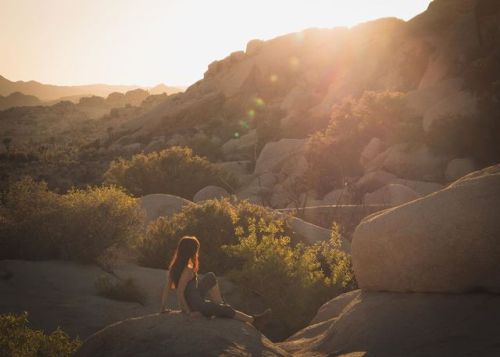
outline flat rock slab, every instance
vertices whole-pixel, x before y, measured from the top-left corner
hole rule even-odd
[[[170,313],[168,314],[154,314],[122,321],[109,326],[89,337],[77,352],[75,357],[123,357],[150,356],[154,357],[171,356],[288,356],[286,352],[275,345],[262,335],[251,325],[231,319],[189,318],[179,313]]]

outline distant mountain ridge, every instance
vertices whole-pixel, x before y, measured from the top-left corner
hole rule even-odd
[[[168,94],[172,94],[184,91],[185,88],[179,87],[168,86],[161,84],[151,88],[131,85],[116,85],[96,84],[72,86],[62,86],[45,84],[35,81],[11,81],[0,75],[0,96],[7,96],[15,92],[19,92],[25,95],[35,96],[43,101],[47,101],[56,100],[64,97],[87,96],[98,96],[105,97],[114,92],[125,92],[140,88],[142,89],[151,90],[151,94],[158,94],[164,92]]]

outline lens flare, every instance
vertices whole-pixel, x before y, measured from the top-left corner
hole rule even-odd
[[[257,97],[255,98],[254,99],[254,103],[257,108],[263,108],[265,105],[265,103],[263,99],[258,97]]]

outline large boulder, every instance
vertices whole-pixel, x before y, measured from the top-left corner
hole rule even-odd
[[[213,199],[219,199],[227,197],[229,197],[229,193],[223,188],[218,186],[211,185],[203,188],[196,193],[193,198],[193,202],[197,203],[203,201]]]
[[[354,200],[354,197],[353,192],[346,188],[342,188],[340,189],[336,189],[326,194],[323,198],[323,204],[328,205],[346,205],[353,204]]]
[[[465,158],[458,158],[450,161],[447,166],[445,172],[445,176],[447,181],[451,182],[456,180],[474,171],[475,169],[475,165],[473,160]]]
[[[141,267],[127,263],[115,264],[111,273],[93,265],[85,265],[61,261],[42,261],[38,262],[9,260],[2,260],[0,264],[0,314],[7,313],[28,311],[30,322],[34,328],[48,332],[60,327],[72,337],[86,338],[97,331],[112,323],[132,317],[136,317],[157,312],[161,303],[161,298],[167,274],[166,270]],[[237,309],[251,313],[262,312],[268,305],[254,294],[246,294],[240,287],[223,277],[217,277],[224,299]],[[95,284],[103,278],[113,283],[130,279],[140,292],[144,294],[142,303],[132,301],[114,300],[100,295]],[[278,321],[273,321],[266,328],[266,333],[272,338],[282,337],[282,328]],[[174,310],[178,305],[174,294],[170,294],[168,304]]]
[[[410,91],[407,95],[408,108],[418,116],[423,116],[430,108],[434,106],[440,101],[459,92],[463,86],[463,78],[451,78],[449,79],[441,80],[432,85],[424,86],[416,90]]]
[[[271,142],[266,144],[262,150],[257,160],[254,173],[258,175],[270,172],[279,172],[286,162],[291,163],[295,157],[303,155],[307,139],[282,139],[277,142]]]
[[[221,148],[224,156],[227,160],[246,160],[253,159],[253,155],[257,141],[257,134],[255,128],[247,133],[237,138],[233,138],[224,143]]]
[[[303,241],[309,244],[313,244],[317,242],[328,241],[331,237],[332,231],[328,229],[314,225],[314,224],[307,222],[297,217],[289,216],[291,217],[285,217],[285,222],[288,228],[290,228],[297,236],[301,237]],[[350,253],[351,245],[349,241],[342,239],[341,244],[341,250],[347,253]]]
[[[383,170],[376,170],[368,172],[363,176],[356,182],[356,187],[359,191],[364,192],[372,192],[392,182],[392,180],[397,179],[396,175],[389,173]]]
[[[423,120],[423,127],[425,132],[429,132],[436,123],[442,120],[453,120],[460,116],[474,115],[477,111],[477,99],[471,93],[464,91],[460,91],[443,99],[427,110],[424,115]]]
[[[76,357],[101,357],[170,356],[288,356],[286,352],[275,345],[250,325],[233,319],[225,319],[221,318],[211,319],[201,318],[191,319],[179,313],[160,314],[156,313],[149,315],[125,320],[106,327],[88,338],[75,354]]]
[[[372,138],[362,151],[360,157],[360,162],[362,166],[364,166],[371,161],[379,154],[384,150],[385,150],[385,145],[380,139],[375,137],[376,138]]]
[[[408,187],[420,195],[424,196],[439,190],[443,188],[443,185],[433,182],[422,181],[399,178],[395,175],[381,170],[368,172],[356,182],[356,188],[362,192],[372,192],[384,186],[391,184],[400,184]]]
[[[372,161],[367,164],[365,168],[367,172],[379,170],[384,170],[397,176],[403,178],[430,181],[440,181],[444,175],[445,158],[432,152],[428,147],[424,145],[397,144],[390,147],[386,150],[375,157]]]
[[[483,291],[500,292],[500,221],[497,216],[500,209],[500,165],[467,175],[444,189],[426,197],[395,208],[376,213],[364,219],[354,232],[352,246],[353,267],[359,287],[368,290],[380,290],[400,292],[449,292],[458,293],[470,291]]]
[[[250,174],[249,170],[250,164],[251,166],[251,161],[247,160],[242,160],[244,161],[233,161],[217,163],[213,164],[225,171],[233,175],[237,178],[239,179],[246,176]]]
[[[358,290],[339,296],[323,305],[309,326],[298,332],[279,345],[295,356],[381,356],[385,357],[414,356],[500,356],[500,344],[498,344],[498,326],[500,322],[500,296],[487,294],[460,295],[444,294],[410,294],[365,292]]]
[[[403,185],[411,189],[421,196],[425,196],[431,193],[441,190],[444,186],[440,184],[435,182],[420,181],[397,178],[390,181],[390,183]]]
[[[364,203],[369,205],[373,205],[377,204],[386,205],[396,206],[419,198],[421,196],[410,188],[406,186],[399,184],[389,184],[371,193],[366,193],[364,197]]]
[[[166,194],[152,194],[141,197],[139,200],[140,207],[146,212],[146,218],[148,222],[156,219],[161,216],[169,216],[174,214],[180,212],[185,205],[192,204],[192,202],[180,197],[172,195]]]
[[[272,196],[272,190],[277,182],[277,178],[275,174],[271,173],[265,173],[253,178],[251,182],[245,187],[241,188],[235,195],[241,200],[248,200],[251,202],[262,204],[267,198]]]

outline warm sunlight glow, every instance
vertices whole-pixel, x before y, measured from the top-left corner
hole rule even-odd
[[[348,1],[332,0],[295,1],[277,0],[271,1],[257,0],[252,2],[228,0],[203,1],[187,0],[130,0],[110,1],[88,0],[2,0],[0,15],[0,73],[11,80],[32,80],[60,84],[78,84],[95,83],[152,85],[162,82],[172,85],[188,85],[201,78],[209,63],[216,59],[221,59],[231,52],[244,49],[247,42],[253,38],[266,39],[312,27],[352,26],[360,22],[383,17],[395,16],[404,19],[409,19],[425,9],[431,0],[352,0]],[[291,58],[288,65],[296,68],[300,65],[297,59]],[[277,80],[277,76],[271,76],[272,83]]]

